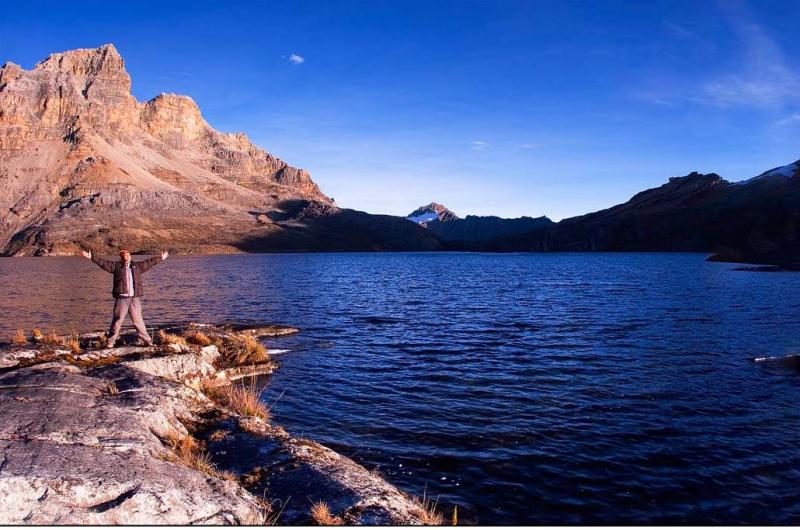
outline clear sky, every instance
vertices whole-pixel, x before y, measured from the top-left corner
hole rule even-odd
[[[165,91],[193,96],[211,125],[223,131],[245,131],[258,144],[293,165],[308,168],[320,187],[343,207],[402,215],[434,199],[460,214],[547,215],[556,220],[623,202],[637,192],[693,170],[718,173],[730,180],[740,180],[800,158],[800,5],[795,1],[567,1],[394,0],[178,3],[44,2],[0,1],[0,61],[11,60],[28,69],[52,52],[113,42],[124,56],[137,99],[145,100]]]

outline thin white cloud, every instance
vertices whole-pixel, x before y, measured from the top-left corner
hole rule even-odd
[[[766,29],[755,21],[755,15],[744,2],[719,1],[718,5],[733,32],[738,38],[740,45],[736,62],[739,66],[734,70],[719,73],[693,83],[682,83],[678,80],[664,80],[659,84],[671,86],[669,90],[659,87],[644,88],[634,92],[634,96],[654,104],[668,106],[683,103],[690,103],[723,107],[734,106],[769,107],[779,107],[787,104],[800,102],[800,77],[789,63],[781,46]],[[664,19],[663,23],[673,34],[688,37],[690,32],[677,24]]]
[[[663,26],[668,30],[668,32],[674,36],[685,39],[690,38],[694,38],[695,36],[694,32],[691,31],[683,26],[671,21],[667,19],[663,19],[662,22]]]
[[[773,125],[780,127],[784,127],[800,123],[800,113],[795,113],[791,115],[776,121]]]
[[[470,149],[472,150],[479,151],[484,150],[487,146],[488,144],[484,141],[472,141],[470,144]]]
[[[703,89],[710,102],[722,106],[735,105],[774,106],[797,100],[800,95],[800,78],[788,65],[782,48],[761,25],[754,21],[754,14],[748,11],[746,4],[722,2],[719,5],[725,14],[733,30],[742,43],[742,70],[705,82]]]
[[[305,58],[302,56],[294,53],[288,56],[289,61],[294,64],[297,65],[303,64],[305,62]]]
[[[536,143],[523,143],[518,145],[519,148],[527,150],[533,150],[538,149],[542,147],[542,144]]]

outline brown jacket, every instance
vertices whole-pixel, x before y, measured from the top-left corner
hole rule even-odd
[[[112,293],[115,298],[128,293],[125,270],[125,266],[121,260],[108,260],[92,255],[92,261],[106,271],[113,274],[113,286]],[[133,279],[134,289],[134,296],[139,297],[143,296],[144,292],[141,274],[148,271],[151,268],[162,261],[161,256],[151,258],[139,261],[135,261],[131,260],[130,266]]]

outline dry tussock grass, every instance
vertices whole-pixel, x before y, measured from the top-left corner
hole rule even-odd
[[[226,438],[230,433],[230,431],[222,429],[218,429],[209,435],[208,440],[215,442],[220,441]]]
[[[201,443],[191,436],[186,436],[174,435],[166,438],[165,443],[171,451],[177,461],[189,467],[223,480],[236,481],[238,476],[228,471],[219,471],[214,464],[210,456]]]
[[[34,341],[38,342],[42,340],[43,339],[43,335],[40,329],[38,328],[33,328],[31,332]]]
[[[271,504],[270,504],[263,495],[259,500],[260,508],[257,514],[247,518],[243,521],[243,525],[248,526],[272,526],[278,524],[278,520],[283,511],[283,506],[279,512],[274,512]]]
[[[232,385],[221,387],[212,387],[208,385],[203,385],[202,390],[208,397],[240,415],[245,416],[257,417],[265,421],[269,421],[269,409],[260,400],[260,393],[254,382],[252,385]]]
[[[107,381],[106,390],[110,395],[114,396],[119,395],[119,390],[115,382],[111,381]]]
[[[155,336],[155,343],[164,345],[171,344],[176,344],[186,346],[187,342],[185,338],[175,334],[167,333],[162,330],[158,330]]]
[[[202,347],[208,346],[212,344],[212,340],[204,333],[201,331],[195,330],[191,330],[184,335],[185,339],[189,343],[198,345]]]
[[[51,330],[51,332],[41,338],[39,342],[44,345],[62,345],[62,338],[57,334],[55,330]]]
[[[78,336],[73,336],[66,338],[62,341],[63,346],[67,347],[73,354],[77,355],[81,353],[81,348]]]
[[[243,486],[247,488],[251,488],[257,485],[264,479],[265,475],[265,469],[259,466],[254,468],[250,471],[242,476],[241,480]]]
[[[118,363],[122,359],[116,355],[110,355],[94,359],[90,359],[86,358],[82,359],[78,359],[71,355],[67,355],[63,357],[67,362],[81,368],[93,368],[106,366]]]
[[[27,337],[22,329],[17,329],[11,341],[13,345],[24,345],[28,343]]]
[[[253,364],[265,362],[269,359],[266,349],[253,335],[246,333],[240,333],[225,338],[221,350],[221,354],[226,363],[233,366],[247,364]]]
[[[333,526],[344,525],[344,521],[341,517],[331,514],[328,504],[322,500],[313,505],[310,511],[311,518],[317,525],[324,526]]]
[[[439,526],[443,525],[444,519],[443,515],[438,510],[438,500],[434,501],[423,494],[422,499],[415,499],[418,506],[418,510],[416,514],[424,525],[433,526]]]

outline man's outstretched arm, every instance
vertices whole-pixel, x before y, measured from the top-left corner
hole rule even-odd
[[[86,258],[92,261],[105,271],[110,273],[114,273],[114,264],[112,261],[101,258],[92,254],[94,253],[90,250],[88,251],[81,251],[82,255]]]
[[[151,268],[167,258],[169,255],[168,251],[162,251],[160,258],[158,256],[139,262],[139,266],[142,273],[146,272]]]

